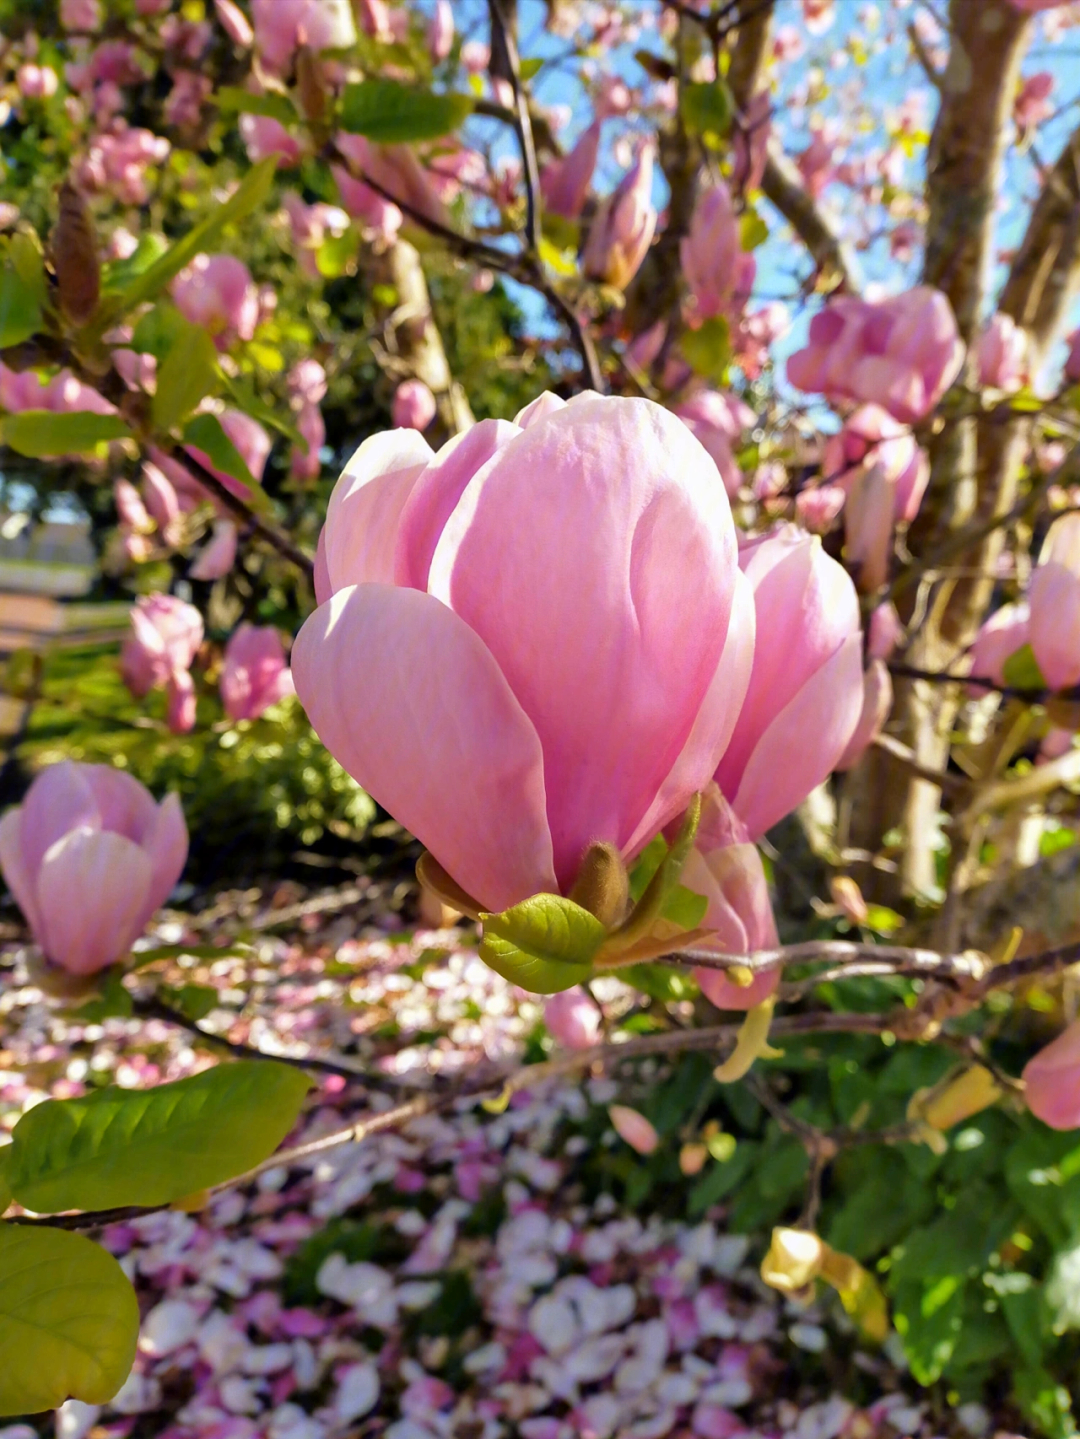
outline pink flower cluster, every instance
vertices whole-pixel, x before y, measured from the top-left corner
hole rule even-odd
[[[141,698],[154,689],[162,688],[166,691],[169,728],[175,733],[186,733],[195,726],[195,691],[190,669],[204,636],[203,621],[199,611],[189,604],[171,595],[154,594],[139,599],[131,611],[131,631],[122,648],[120,665],[124,681],[135,696]]]
[[[122,204],[143,205],[150,198],[146,172],[151,166],[162,164],[169,155],[170,147],[168,140],[145,129],[129,127],[122,121],[116,121],[111,130],[99,134],[91,140],[86,156],[77,169],[78,183],[91,192],[109,191]]]
[[[178,309],[185,319],[208,330],[219,350],[225,350],[237,339],[247,341],[253,338],[260,316],[259,295],[247,266],[237,258],[224,254],[211,255],[199,254],[172,282],[172,295]]]

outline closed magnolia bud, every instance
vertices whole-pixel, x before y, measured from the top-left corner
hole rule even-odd
[[[569,897],[599,919],[606,928],[612,928],[624,920],[629,904],[629,880],[625,864],[615,846],[605,842],[598,842],[591,845],[586,852],[577,877],[571,889]]]
[[[845,510],[845,557],[861,593],[873,594],[887,582],[893,530],[894,488],[884,470],[877,464],[860,473],[851,487]]]
[[[597,161],[601,136],[601,122],[595,119],[585,130],[568,154],[545,165],[541,175],[541,190],[547,211],[574,221],[579,218],[587,198],[592,177]]]
[[[640,267],[651,244],[657,221],[657,214],[651,199],[653,164],[652,150],[647,146],[642,149],[636,162],[612,193],[600,205],[593,220],[583,254],[583,267],[586,276],[624,290]]]
[[[830,891],[833,901],[852,924],[859,925],[865,923],[868,916],[868,908],[858,884],[848,876],[834,876],[830,882]]]
[[[392,416],[395,427],[420,431],[426,430],[435,417],[437,406],[435,398],[429,387],[418,378],[401,383],[395,393],[392,406]]]
[[[892,678],[883,660],[871,659],[864,674],[863,705],[859,720],[848,744],[836,765],[837,770],[844,771],[854,768],[865,752],[881,732],[892,706],[893,694]]]
[[[646,1156],[654,1152],[660,1141],[658,1132],[648,1119],[635,1109],[620,1105],[610,1105],[608,1111],[612,1124],[618,1135],[632,1148],[640,1154]]]
[[[77,326],[87,323],[96,311],[100,296],[100,268],[93,224],[85,199],[75,186],[66,180],[59,190],[59,214],[50,242],[52,264],[56,276],[58,300],[62,313]]]
[[[1051,525],[1030,583],[1030,642],[1040,669],[1049,687],[1056,691],[1080,684],[1080,512],[1062,515]]]

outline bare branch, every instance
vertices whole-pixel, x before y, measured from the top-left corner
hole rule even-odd
[[[836,287],[856,292],[860,285],[858,264],[852,252],[803,186],[796,167],[776,146],[771,146],[762,184],[765,195],[791,225],[805,245],[822,275],[832,279]]]

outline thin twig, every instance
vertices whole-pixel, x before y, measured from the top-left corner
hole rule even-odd
[[[314,560],[284,533],[258,515],[252,507],[237,496],[185,448],[176,446],[167,452],[172,459],[190,471],[201,485],[213,494],[216,499],[282,555],[301,570],[310,581],[314,577]]]

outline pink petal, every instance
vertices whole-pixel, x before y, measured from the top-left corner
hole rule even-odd
[[[1074,1021],[1053,1041],[1037,1053],[1028,1063],[1023,1072],[1026,1102],[1032,1113],[1050,1127],[1061,1130],[1080,1128],[1080,1022]]]
[[[85,774],[86,767],[72,761],[62,761],[43,770],[32,783],[23,802],[21,832],[23,861],[28,874],[36,876],[47,851],[73,827],[82,826],[94,829],[102,828],[97,801]]]
[[[0,821],[0,872],[34,935],[40,934],[40,920],[34,882],[36,871],[29,869],[26,862],[22,834],[22,811],[19,806],[9,810]]]
[[[308,619],[295,642],[291,658],[297,692],[317,733],[338,762],[385,808],[421,841],[458,884],[491,910],[501,910],[534,893],[557,890],[545,813],[543,759],[538,737],[481,639],[445,605],[420,591],[366,583],[340,592]]]
[[[101,828],[119,833],[141,845],[157,823],[158,808],[148,790],[129,773],[106,764],[80,765],[80,773],[93,794],[100,817]]]
[[[445,445],[417,478],[401,511],[397,532],[393,579],[398,584],[426,590],[431,561],[444,527],[469,482],[500,448],[520,433],[518,427],[505,421],[489,419],[480,422]]]
[[[608,1111],[611,1122],[617,1134],[632,1148],[641,1155],[651,1154],[658,1147],[660,1140],[658,1132],[648,1119],[639,1112],[629,1107],[615,1104],[610,1106]]]
[[[835,769],[859,720],[863,699],[860,633],[851,634],[760,735],[744,769],[735,795],[730,797],[736,811],[755,840],[796,806]]]
[[[430,587],[482,637],[536,729],[543,748],[549,820],[560,881],[571,883],[586,845],[597,839],[627,845],[686,743],[719,663],[728,627],[734,586],[735,538],[728,502],[707,454],[677,417],[644,400],[579,398],[511,440],[472,482],[446,526],[431,566]]]
[[[545,391],[532,402],[523,408],[514,418],[514,424],[523,429],[565,407],[566,402],[557,395],[550,391]]]
[[[159,807],[155,807],[155,818],[142,843],[151,863],[151,872],[148,884],[147,903],[150,907],[146,919],[165,902],[179,880],[187,858],[189,839],[181,803],[178,794],[169,793]]]
[[[1033,573],[1029,589],[1030,614],[1029,631],[1030,642],[1040,669],[1049,687],[1054,690],[1064,689],[1080,682],[1080,576],[1056,560],[1038,564]]]
[[[142,929],[152,864],[142,849],[119,834],[80,827],[72,830],[48,850],[37,877],[37,894],[42,920],[41,945],[48,957],[72,974],[90,974],[125,956]]]
[[[326,524],[325,563],[332,590],[364,582],[392,583],[397,530],[401,512],[419,475],[434,456],[418,431],[394,430],[372,436],[359,447],[336,484],[329,503]]]

